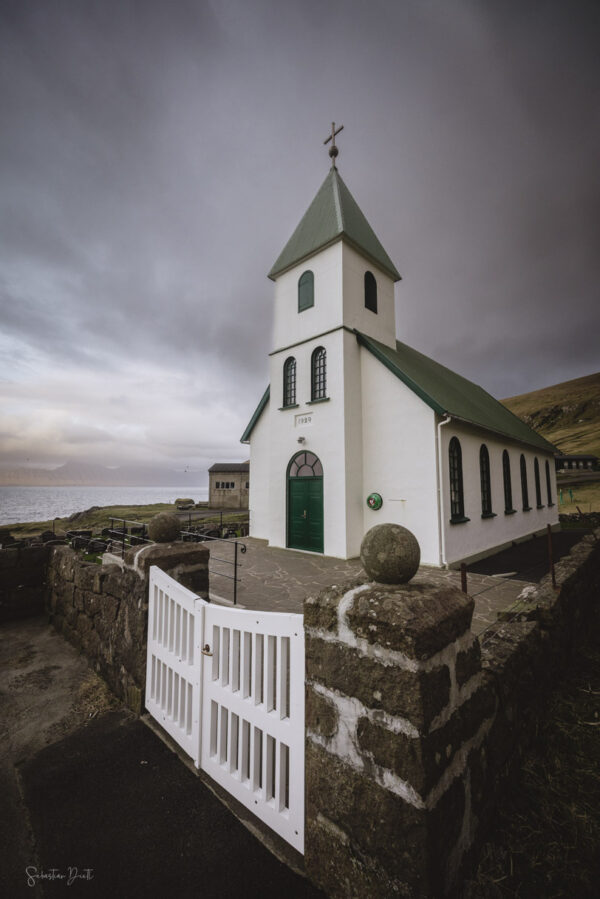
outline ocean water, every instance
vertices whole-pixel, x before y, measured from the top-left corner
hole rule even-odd
[[[173,503],[176,498],[183,496],[189,496],[197,502],[208,500],[208,487],[86,487],[82,486],[38,487],[0,486],[0,526],[18,522],[41,521],[68,516],[95,506],[128,505],[144,505],[158,503]]]

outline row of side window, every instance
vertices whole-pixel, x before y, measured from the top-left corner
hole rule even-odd
[[[217,481],[215,485],[215,489],[233,489],[235,486],[235,482],[221,482]],[[245,489],[249,489],[249,483],[248,480],[245,484]]]
[[[462,463],[462,451],[458,437],[452,437],[449,448],[450,500],[451,522],[456,523],[464,522],[470,520],[465,516]],[[486,518],[495,516],[492,506],[490,463],[489,454],[486,444],[481,444],[479,458],[480,463],[481,517]],[[512,488],[510,458],[506,448],[502,455],[502,459],[505,514],[512,514],[516,512],[512,503]],[[527,466],[524,454],[520,455],[522,511],[530,511],[527,475]],[[534,473],[537,509],[543,508],[540,475],[539,460],[534,457]],[[547,498],[547,506],[553,506],[551,486],[550,465],[546,459],[545,467]]]
[[[311,401],[326,399],[327,393],[326,350],[320,345],[313,352],[311,358]],[[289,357],[284,361],[283,372],[283,407],[296,406],[296,387],[297,383],[296,372],[296,358]]]
[[[298,283],[298,313],[314,306],[314,275],[312,271],[306,270],[300,277]],[[372,272],[366,271],[364,277],[364,304],[365,308],[376,314],[378,310],[377,305],[377,282]]]

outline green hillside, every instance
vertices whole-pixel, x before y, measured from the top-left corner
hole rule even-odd
[[[553,444],[561,451],[568,454],[593,454],[600,457],[600,372],[585,377],[579,378],[521,395],[502,400],[504,405]]]

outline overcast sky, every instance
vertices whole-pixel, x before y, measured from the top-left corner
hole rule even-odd
[[[266,386],[273,286],[265,276],[326,176],[330,161],[323,143],[334,120],[345,125],[339,140],[339,171],[404,279],[396,287],[398,337],[503,398],[600,370],[600,3],[528,0],[318,0],[0,0],[0,465],[55,464],[78,458],[109,464],[137,460],[203,471],[214,461],[248,458],[239,438]]]

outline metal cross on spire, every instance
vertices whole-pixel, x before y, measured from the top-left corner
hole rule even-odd
[[[328,137],[324,142],[325,146],[330,140],[333,143],[329,149],[329,155],[332,160],[332,168],[336,168],[335,163],[336,157],[338,156],[339,150],[335,143],[335,139],[336,135],[340,133],[344,126],[342,125],[336,130],[335,126],[335,122],[332,122],[331,134]]]

